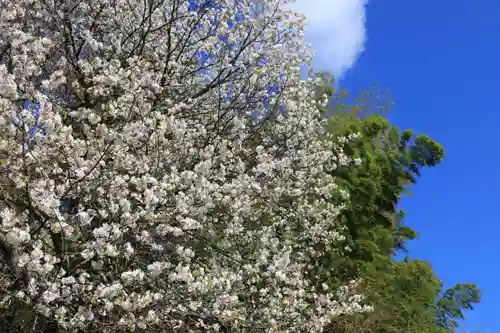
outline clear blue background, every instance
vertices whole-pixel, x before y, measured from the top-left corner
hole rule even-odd
[[[500,290],[496,287],[500,276],[499,262],[500,246],[500,235],[497,231],[500,205],[500,184],[498,140],[500,133],[500,1],[488,0],[425,0],[413,1],[391,0],[372,0],[367,8],[367,48],[357,63],[339,84],[348,91],[358,91],[374,84],[391,90],[395,103],[389,117],[396,125],[430,135],[444,146],[446,153],[443,165],[427,170],[412,191],[415,196],[403,198],[402,207],[407,210],[407,224],[416,228],[422,236],[410,244],[410,257],[431,261],[434,270],[447,286],[462,282],[477,283],[483,292],[483,302],[472,312],[467,313],[466,328],[480,328],[481,332],[500,333]]]

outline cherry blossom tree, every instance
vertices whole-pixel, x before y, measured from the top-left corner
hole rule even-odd
[[[60,331],[112,332],[142,330],[165,332],[227,331],[236,332],[318,332],[333,318],[343,314],[370,310],[354,292],[355,282],[336,290],[316,287],[310,274],[314,259],[342,238],[342,226],[335,221],[344,204],[332,204],[331,196],[348,196],[336,188],[332,173],[338,166],[353,163],[341,150],[342,143],[356,136],[328,141],[314,96],[319,79],[300,80],[300,65],[309,63],[312,53],[301,37],[305,17],[286,8],[286,0],[192,0],[117,0],[31,1],[7,0],[0,3],[0,150],[4,164],[1,170],[0,209],[0,287],[4,307],[27,310],[46,321],[55,321]]]

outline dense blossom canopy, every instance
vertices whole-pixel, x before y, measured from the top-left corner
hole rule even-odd
[[[335,316],[370,309],[362,305],[362,297],[353,293],[354,283],[336,290],[314,286],[309,275],[312,261],[342,237],[336,218],[343,206],[331,202],[332,195],[348,196],[335,188],[332,171],[351,162],[337,141],[320,139],[326,137],[315,97],[316,79],[300,80],[300,65],[309,62],[312,54],[301,38],[304,17],[285,8],[283,1],[223,0],[215,1],[145,0],[20,1],[8,0],[0,3],[0,150],[4,164],[0,172],[1,183],[0,270],[2,301],[9,306],[23,303],[45,318],[54,318],[62,328],[71,332],[92,327],[94,333],[158,328],[164,332],[203,328],[214,331],[226,327],[245,332],[311,332],[319,330]],[[354,135],[339,141],[356,139]]]

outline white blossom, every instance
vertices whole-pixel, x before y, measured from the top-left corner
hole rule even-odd
[[[302,39],[304,17],[281,6],[279,0],[261,0],[257,9],[251,0],[222,0],[193,9],[189,1],[63,1],[4,1],[0,4],[0,46],[9,45],[9,55],[0,59],[0,150],[9,152],[0,176],[9,189],[2,197],[0,239],[16,255],[13,265],[1,262],[0,271],[13,295],[29,295],[33,311],[55,319],[66,332],[88,329],[100,333],[110,333],[125,329],[161,327],[166,333],[201,327],[212,330],[229,326],[241,332],[318,332],[335,316],[368,310],[352,284],[335,291],[314,288],[309,274],[311,262],[343,238],[337,216],[349,197],[334,185],[333,170],[353,162],[340,148],[355,137],[342,138],[337,142],[319,139],[326,134],[315,99],[315,80],[300,80],[300,66],[311,61],[312,52]],[[37,101],[39,115],[19,107],[19,101]],[[21,282],[7,272],[14,268],[26,276]],[[336,192],[346,201],[334,204],[328,200]],[[221,24],[213,24],[214,16],[222,20]]]

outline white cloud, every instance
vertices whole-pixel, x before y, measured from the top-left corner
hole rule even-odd
[[[311,43],[316,53],[313,63],[313,67],[316,71],[323,70],[332,71],[337,77],[340,76],[353,66],[355,62],[363,50],[366,39],[365,22],[365,13],[367,0],[298,0],[291,7],[296,10],[307,15],[309,23],[305,30],[305,37],[307,42]]]

